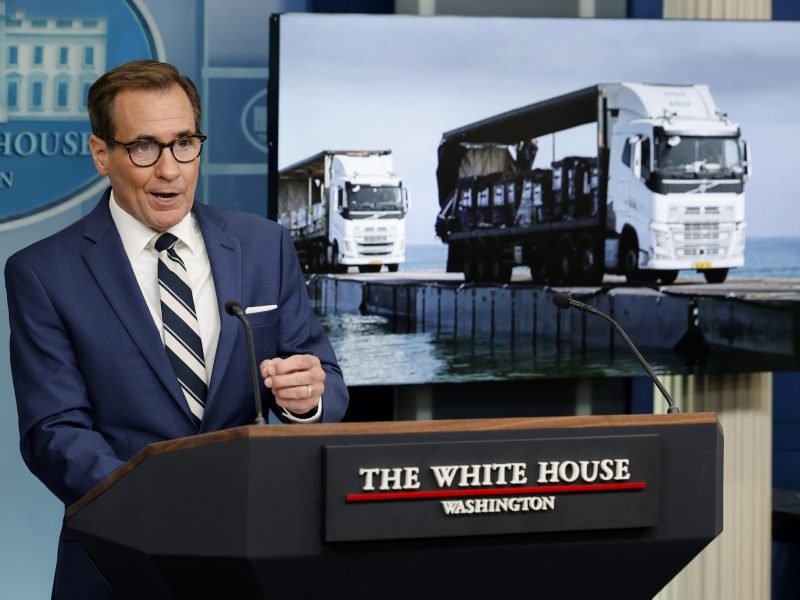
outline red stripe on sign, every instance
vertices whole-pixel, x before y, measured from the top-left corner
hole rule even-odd
[[[626,483],[614,483],[519,487],[443,490],[396,492],[386,492],[347,494],[345,498],[347,502],[357,502],[391,500],[434,499],[439,498],[481,496],[523,495],[558,493],[593,492],[608,491],[639,490],[646,488],[646,482],[628,482]]]

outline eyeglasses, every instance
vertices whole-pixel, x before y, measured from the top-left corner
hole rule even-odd
[[[203,144],[208,136],[198,134],[181,136],[168,143],[163,143],[153,140],[138,139],[125,143],[108,138],[103,141],[112,146],[117,145],[126,148],[131,162],[138,167],[148,167],[154,165],[160,158],[164,148],[169,148],[175,160],[181,163],[189,163],[195,160],[200,156]]]

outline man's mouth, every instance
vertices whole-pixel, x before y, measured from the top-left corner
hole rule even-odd
[[[176,193],[158,192],[151,192],[151,196],[152,195],[159,199],[164,201],[168,201],[172,199],[178,195]]]

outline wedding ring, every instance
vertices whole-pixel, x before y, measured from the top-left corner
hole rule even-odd
[[[312,387],[311,385],[307,385],[308,395],[307,393],[307,398],[310,398],[312,394]]]

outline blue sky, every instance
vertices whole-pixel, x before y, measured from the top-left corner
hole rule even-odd
[[[409,243],[437,243],[432,230],[438,206],[435,176],[437,147],[443,132],[501,112],[600,82],[708,83],[719,108],[742,126],[743,137],[750,142],[754,159],[754,177],[746,185],[748,236],[800,236],[799,183],[792,178],[798,160],[800,76],[800,23],[578,19],[437,18],[336,15],[288,15],[281,24],[280,107],[280,166],[288,165],[325,148],[390,148],[394,151],[396,172],[403,178],[413,202],[409,220]],[[557,136],[557,155],[594,154],[594,126],[587,126]],[[550,161],[550,139],[542,140],[539,158]]]

